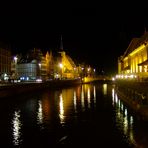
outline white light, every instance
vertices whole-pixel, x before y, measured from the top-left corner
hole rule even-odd
[[[12,119],[13,129],[13,141],[15,145],[19,145],[21,141],[20,137],[21,139],[21,132],[20,132],[22,124],[21,125],[20,116],[20,109],[19,111],[15,111],[14,114],[13,121]]]
[[[61,63],[59,64],[60,68],[63,68],[63,64]]]
[[[15,63],[17,63],[17,59],[18,59],[15,55],[14,59]]]
[[[42,79],[36,79],[36,82],[42,82]]]
[[[60,111],[59,116],[62,124],[63,122],[64,124],[64,108],[63,97],[61,93],[60,96],[59,108],[60,107],[59,113]]]
[[[115,78],[113,76],[112,81],[115,81]]]

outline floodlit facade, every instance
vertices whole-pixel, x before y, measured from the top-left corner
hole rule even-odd
[[[118,58],[118,73],[117,77],[120,78],[132,78],[143,79],[147,79],[148,77],[148,32],[146,32],[139,38],[133,38],[124,54]]]
[[[49,53],[48,50],[45,57],[46,65],[47,79],[53,79],[54,77],[54,58],[51,50]]]
[[[63,49],[62,36],[61,38],[61,42],[59,50],[54,52],[51,50],[45,54],[40,50],[42,49],[34,48],[30,50],[25,54],[18,54],[14,56],[11,57],[10,51],[0,48],[0,80],[4,80],[7,76],[7,80],[11,82],[17,82],[21,80],[24,81],[35,81],[39,80],[42,81],[46,81],[54,79],[72,79],[88,77],[94,76],[95,70],[96,69],[92,69],[89,65],[86,66],[85,64],[81,65],[80,64],[76,65],[74,61],[72,59]]]
[[[62,35],[61,38],[59,52],[58,51],[59,55],[55,58],[54,63],[54,78],[63,79],[70,79],[77,78],[79,77],[78,70],[78,69],[75,64],[71,57],[68,55],[66,53],[63,49],[63,46]]]
[[[73,60],[72,60],[70,56],[66,55],[66,53],[67,52],[63,51],[59,53],[61,53],[61,63],[59,63],[60,69],[61,67],[62,78],[66,78],[70,79],[73,78],[78,77],[77,73],[77,69],[75,64]]]

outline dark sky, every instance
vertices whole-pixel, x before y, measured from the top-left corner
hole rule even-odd
[[[119,56],[123,54],[127,47],[133,37],[139,37],[143,34],[145,29],[148,29],[148,11],[146,4],[139,4],[135,5],[121,2],[118,4],[116,3],[111,5],[108,3],[92,5],[86,4],[88,5],[57,5],[31,3],[30,4],[22,3],[21,4],[15,3],[1,5],[0,22],[0,40],[10,43],[14,53],[27,51],[29,49],[34,47],[38,47],[46,51],[51,49],[55,50],[59,48],[60,44],[60,37],[62,34],[63,40],[63,46],[65,51],[74,59],[80,62],[84,62],[89,64],[94,67],[99,71],[103,70],[106,74],[117,73],[117,60]]]

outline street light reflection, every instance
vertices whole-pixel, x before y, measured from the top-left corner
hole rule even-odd
[[[87,93],[88,104],[88,108],[90,108],[90,102],[91,104],[90,97],[90,88],[88,86]]]
[[[20,132],[22,124],[20,120],[20,110],[14,112],[12,123],[13,125],[13,142],[15,146],[16,146],[20,145],[21,141],[21,132]]]
[[[116,116],[116,120],[117,128],[118,126],[120,130],[123,131],[124,135],[128,138],[129,141],[135,145],[136,145],[136,142],[134,138],[133,127],[134,122],[133,117],[133,116],[128,113],[128,109],[126,107],[118,97],[118,96],[114,89],[112,89],[112,99],[113,103],[112,103],[115,108],[116,113],[115,118]]]
[[[82,86],[81,93],[81,98],[82,110],[84,111],[85,110],[84,97],[84,86]]]
[[[76,92],[74,91],[73,103],[74,105],[74,111],[77,112],[77,103]]]
[[[60,111],[59,115],[61,124],[64,123],[64,107],[62,94],[61,93],[59,99],[60,97],[59,108],[60,106]]]
[[[107,95],[107,84],[103,84],[103,91],[104,95]]]
[[[42,124],[43,122],[43,116],[42,103],[40,99],[38,102],[39,108],[38,106],[37,119],[38,124]]]

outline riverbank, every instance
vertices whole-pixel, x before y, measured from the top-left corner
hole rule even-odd
[[[144,82],[130,81],[117,81],[115,84],[115,89],[120,98],[132,111],[137,117],[139,119],[146,121],[148,121],[148,91],[148,82]]]
[[[1,84],[0,89],[0,98],[4,98],[16,95],[24,94],[26,93],[44,90],[47,89],[61,89],[61,88],[73,86],[78,85],[89,83],[99,82],[100,83],[108,83],[112,82],[108,80],[104,80],[93,78],[89,79],[86,80],[88,81],[84,81],[80,79],[73,79],[57,80],[52,80],[44,82],[32,82],[16,83],[11,83]]]
[[[32,83],[34,82],[17,83],[12,83],[4,84],[0,86],[0,98],[3,98],[12,96],[22,94],[28,93],[30,92],[48,89],[57,89],[59,88],[72,86],[81,84],[81,80],[79,79],[74,79],[72,80],[54,80],[46,82],[36,82]]]

